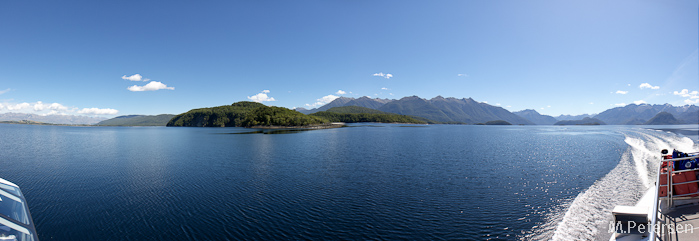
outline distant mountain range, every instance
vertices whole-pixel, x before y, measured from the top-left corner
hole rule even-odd
[[[323,106],[313,109],[296,108],[296,111],[306,114],[310,114],[327,110],[334,107],[355,106],[367,108],[384,112],[416,117],[418,120],[430,123],[452,123],[473,124],[486,123],[490,121],[505,121],[512,124],[536,125],[553,125],[560,121],[575,121],[587,118],[593,118],[609,125],[642,125],[699,124],[699,109],[696,105],[674,106],[669,104],[659,105],[642,104],[640,105],[632,104],[622,107],[616,107],[594,115],[585,114],[576,116],[562,115],[555,117],[543,115],[532,109],[518,111],[513,113],[503,108],[476,101],[471,98],[446,98],[438,96],[429,100],[415,96],[409,96],[398,100],[363,97],[357,98],[340,97]],[[143,116],[139,115],[121,116],[110,119],[99,117],[92,117],[72,115],[41,115],[21,113],[5,113],[0,115],[0,121],[22,121],[26,120],[53,124],[122,125],[128,126],[149,125],[165,125],[174,115]]]
[[[176,115],[169,114],[153,115],[132,115],[120,116],[110,119],[102,121],[96,124],[100,126],[164,126]]]
[[[564,120],[556,122],[554,125],[603,125],[607,124],[600,120],[595,118],[586,117],[581,120]]]
[[[94,124],[107,119],[102,117],[92,117],[73,115],[42,115],[22,113],[13,113],[4,113],[0,114],[0,121],[19,121],[28,120],[38,122],[56,124],[68,124],[72,125],[87,124]]]
[[[438,96],[429,100],[415,96],[410,96],[398,100],[386,99],[374,99],[367,97],[356,98],[341,97],[321,107],[309,110],[297,107],[297,111],[308,114],[327,110],[334,107],[349,106],[359,106],[386,112],[419,117],[443,123],[460,123],[471,124],[484,123],[489,121],[502,120],[514,124],[525,124],[552,125],[562,121],[579,121],[577,122],[562,122],[572,124],[580,123],[585,124],[597,122],[601,124],[617,125],[666,124],[699,124],[699,109],[696,105],[674,106],[667,104],[662,105],[636,104],[613,108],[598,114],[568,115],[562,115],[555,117],[543,115],[532,109],[518,111],[513,113],[499,107],[476,101],[470,98],[466,99],[446,98]],[[650,122],[652,118],[662,112],[666,112],[672,116],[663,115]],[[586,118],[594,118],[586,121],[580,121]]]
[[[518,111],[513,113],[530,121],[538,125],[552,125],[559,121],[558,119],[547,115],[542,115],[536,111],[532,109],[528,109],[526,110]]]
[[[533,122],[512,113],[500,107],[478,102],[470,98],[466,99],[446,98],[438,96],[429,100],[415,96],[411,96],[402,98],[398,100],[380,99],[374,99],[366,97],[356,98],[341,97],[319,108],[309,110],[297,108],[297,111],[308,114],[326,110],[333,107],[350,106],[356,106],[379,110],[385,112],[424,118],[442,123],[461,123],[470,124],[485,123],[489,121],[500,120],[506,121],[513,124],[534,124]]]
[[[669,104],[659,105],[655,105],[643,104],[639,105],[631,104],[626,106],[613,108],[605,111],[595,116],[595,118],[599,119],[610,125],[621,125],[644,124],[659,113],[666,112],[670,114],[681,123],[686,124],[694,124],[699,123],[699,107],[693,105],[677,106],[673,106]]]

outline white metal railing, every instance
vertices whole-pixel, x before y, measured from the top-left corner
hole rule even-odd
[[[674,202],[675,198],[687,197],[692,198],[697,198],[699,191],[695,192],[678,195],[673,195],[675,185],[681,185],[693,183],[699,183],[699,180],[689,181],[678,183],[673,183],[673,174],[691,171],[695,171],[699,170],[699,166],[692,169],[674,170],[673,166],[671,162],[696,159],[699,160],[699,152],[695,152],[693,153],[685,153],[694,156],[666,159],[665,153],[661,158],[658,168],[658,173],[656,179],[656,197],[654,201],[650,232],[649,236],[650,240],[668,240],[660,236],[665,235],[665,236],[669,235],[666,225],[667,221],[665,217],[661,220],[657,217],[661,210],[659,208],[660,200],[667,200],[668,202],[667,208],[671,208],[674,207]],[[660,185],[660,179],[663,174],[666,174],[667,183],[663,185]],[[666,187],[666,196],[660,196],[661,187]],[[662,171],[664,165],[666,168],[666,172]],[[659,225],[659,222],[664,225]]]

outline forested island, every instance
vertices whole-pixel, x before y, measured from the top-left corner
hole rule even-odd
[[[309,116],[296,111],[281,107],[271,107],[255,102],[242,101],[234,103],[232,105],[207,108],[194,109],[176,116],[171,119],[166,126],[210,127],[272,127],[276,126],[291,127],[303,127],[325,125],[330,124],[330,120],[314,116]]]
[[[254,102],[243,101],[234,103],[232,105],[195,109],[189,111],[175,116],[167,123],[167,126],[210,127],[238,127],[261,128],[323,128],[338,127],[330,123],[337,122],[355,123],[360,122],[401,123],[406,123],[427,124],[427,122],[422,120],[418,120],[412,117],[378,111],[367,108],[352,106],[348,107],[332,108],[327,111],[318,112],[311,115],[306,115],[297,111],[281,107],[273,107]]]

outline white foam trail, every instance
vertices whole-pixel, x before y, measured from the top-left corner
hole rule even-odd
[[[623,155],[619,164],[606,175],[602,178],[594,183],[588,190],[579,194],[572,203],[554,232],[552,240],[598,240],[597,235],[601,233],[607,233],[607,230],[600,230],[606,228],[611,220],[610,214],[613,208],[618,204],[629,205],[633,204],[638,198],[634,193],[638,193],[646,188],[639,184],[637,176],[630,160],[632,156],[629,149]]]
[[[690,139],[685,137],[680,137],[672,133],[658,132],[646,130],[624,130],[625,141],[629,146],[622,156],[619,164],[606,175],[596,182],[585,191],[581,193],[571,202],[563,215],[554,208],[548,218],[548,222],[536,228],[537,230],[522,238],[526,240],[607,240],[610,236],[609,224],[612,220],[611,210],[617,205],[634,205],[652,183],[657,173],[658,161],[660,150],[665,149],[671,150],[676,149],[686,152],[693,152],[698,150],[699,146]]]

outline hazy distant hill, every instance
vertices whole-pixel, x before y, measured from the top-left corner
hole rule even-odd
[[[560,121],[554,124],[555,125],[605,125],[605,123],[599,119],[586,117],[581,120],[568,120]]]
[[[532,109],[528,109],[520,111],[514,112],[513,113],[530,121],[538,125],[552,125],[554,124],[559,121],[555,118],[547,115],[542,115],[536,111]]]
[[[666,125],[681,124],[681,122],[676,119],[673,115],[667,112],[660,112],[648,121],[643,124],[648,125]]]
[[[356,106],[368,108],[373,109],[377,109],[387,103],[394,101],[395,100],[385,99],[380,99],[378,98],[372,99],[368,97],[364,96],[356,99],[354,99],[344,104],[344,106]]]
[[[632,124],[640,122],[646,122],[661,112],[666,112],[674,116],[681,116],[683,113],[699,111],[699,107],[694,105],[678,106],[673,106],[669,104],[659,105],[654,105],[644,104],[638,105],[634,104],[630,104],[623,107],[618,107],[607,110],[595,116],[595,118],[599,119],[607,123],[607,124],[618,125]]]
[[[329,112],[345,114],[365,114],[363,113],[372,114],[388,114],[388,113],[374,109],[364,107],[354,106],[345,106],[341,107],[334,107],[327,110],[325,111]]]
[[[683,123],[690,124],[699,124],[699,111],[688,111],[677,116],[676,115],[677,119]]]
[[[163,114],[159,115],[134,115],[120,116],[110,119],[102,121],[96,124],[100,126],[164,126],[176,115],[168,114]]]
[[[27,120],[46,123],[57,124],[94,124],[107,119],[102,117],[94,117],[71,115],[45,115],[47,116],[33,114],[21,113],[4,113],[0,115],[0,121],[20,121]]]
[[[379,108],[381,111],[405,115],[416,116],[447,123],[465,123],[469,124],[482,123],[495,120],[502,120],[514,124],[533,124],[533,123],[500,107],[492,106],[485,103],[479,103],[470,98],[466,99],[446,98],[439,96],[429,100],[423,99],[416,96],[402,98],[402,99],[390,102]]]
[[[369,108],[373,109],[377,109],[385,104],[395,100],[387,99],[381,99],[377,98],[373,99],[365,96],[356,99],[348,97],[340,97],[325,105],[318,108],[311,109],[299,108],[294,109],[305,114],[310,114],[321,111],[325,111],[329,109],[334,107],[351,106],[356,106]]]
[[[554,118],[559,121],[568,120],[581,120],[585,118],[590,118],[594,116],[595,115],[586,114],[582,114],[580,115],[560,115]]]
[[[334,107],[338,107],[345,106],[346,103],[351,101],[355,99],[353,98],[343,97],[339,97],[331,102],[318,108],[308,110],[308,113],[304,113],[304,114],[308,114],[313,113],[320,111],[324,111]]]

